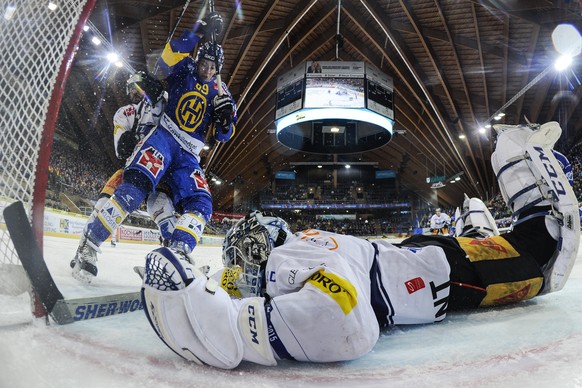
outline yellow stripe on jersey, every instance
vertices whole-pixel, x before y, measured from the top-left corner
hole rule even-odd
[[[189,55],[189,53],[184,53],[174,52],[170,45],[170,43],[167,43],[164,48],[161,58],[167,65],[171,67],[175,65]]]
[[[341,308],[345,315],[348,315],[357,304],[357,292],[354,286],[347,280],[335,274],[320,270],[309,278],[307,282],[332,298]]]
[[[543,277],[539,277],[520,281],[504,283],[492,284],[487,287],[487,295],[481,302],[480,307],[483,307],[508,304],[530,299],[537,295],[542,287],[543,281]]]
[[[520,256],[519,254],[507,240],[500,236],[493,236],[493,237],[482,239],[477,239],[462,237],[458,237],[457,240],[462,248],[468,256],[471,262],[476,262],[486,260],[494,260],[511,258]]]

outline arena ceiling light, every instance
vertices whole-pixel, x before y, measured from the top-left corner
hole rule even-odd
[[[557,26],[553,31],[551,37],[554,48],[559,55],[555,62],[551,64],[526,85],[514,96],[508,101],[486,121],[489,125],[492,120],[499,120],[504,116],[500,116],[505,109],[512,104],[524,94],[533,86],[553,70],[562,71],[566,70],[572,62],[573,58],[582,53],[582,36],[577,28],[571,24],[564,23]]]

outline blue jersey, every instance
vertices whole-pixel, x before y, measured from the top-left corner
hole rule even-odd
[[[197,155],[200,151],[199,146],[206,141],[208,131],[211,130],[216,140],[224,142],[229,140],[233,136],[237,119],[236,112],[236,107],[234,103],[232,122],[228,128],[222,128],[221,124],[215,124],[212,117],[214,109],[212,105],[213,98],[218,95],[218,85],[214,77],[208,82],[204,82],[198,77],[197,65],[190,55],[200,38],[191,31],[185,31],[181,37],[167,44],[159,62],[161,70],[167,75],[169,97],[165,112],[167,116],[175,126],[169,125],[168,120],[162,120],[162,125],[172,133],[178,142],[182,144],[186,150],[191,149],[191,152]],[[231,96],[227,86],[222,82],[223,94]],[[191,139],[195,139],[192,144],[187,144]]]

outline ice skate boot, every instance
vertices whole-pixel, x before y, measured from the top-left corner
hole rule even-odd
[[[74,258],[70,263],[72,270],[72,277],[86,284],[90,284],[92,280],[97,274],[98,272],[96,264],[97,260],[97,253],[101,253],[100,248],[89,240],[86,236],[83,236],[78,249]]]
[[[579,212],[575,195],[571,186],[552,150],[562,131],[557,122],[550,122],[542,125],[532,124],[520,126],[496,125],[494,127],[498,133],[497,145],[491,159],[493,169],[497,177],[503,198],[513,214],[513,227],[534,217],[544,217],[546,227],[549,233],[557,242],[557,249],[553,256],[542,269],[545,281],[541,294],[560,290],[564,285],[571,271],[576,258],[580,237],[580,227]],[[537,207],[543,207],[537,212]]]
[[[463,211],[456,223],[455,228],[455,236],[460,237],[485,238],[500,235],[494,219],[486,205],[479,198],[469,198],[465,193],[463,205]]]

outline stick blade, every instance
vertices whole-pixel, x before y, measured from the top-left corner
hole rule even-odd
[[[56,285],[47,267],[31,226],[22,202],[18,201],[9,205],[5,208],[3,213],[7,228],[10,234],[15,249],[32,285],[33,289],[48,313],[52,315],[53,310],[58,301],[63,299],[63,296]],[[57,318],[53,317],[58,324],[74,322],[70,315],[60,313]]]

